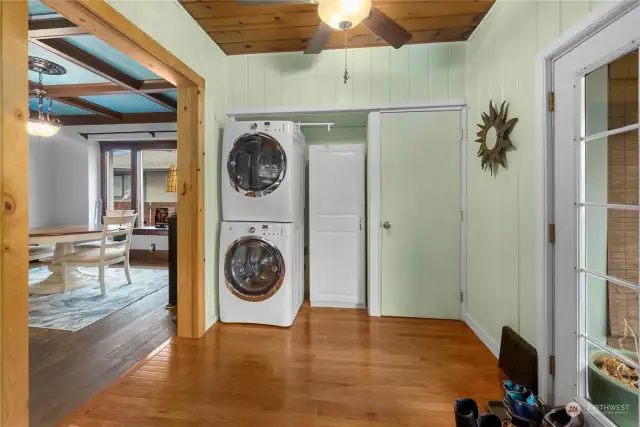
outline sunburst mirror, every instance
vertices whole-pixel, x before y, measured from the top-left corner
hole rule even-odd
[[[505,100],[501,105],[499,112],[494,106],[490,100],[489,114],[482,112],[482,119],[483,123],[478,124],[480,130],[477,134],[478,138],[476,142],[480,143],[480,147],[478,151],[478,155],[481,159],[481,166],[483,170],[489,169],[492,175],[496,174],[500,165],[506,168],[507,164],[506,152],[514,148],[511,140],[510,135],[515,125],[518,121],[518,117],[508,120],[508,113],[509,107]]]

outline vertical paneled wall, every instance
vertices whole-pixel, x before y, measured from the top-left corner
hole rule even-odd
[[[345,85],[343,78],[345,67],[345,50],[329,50],[317,55],[305,55],[300,52],[233,56],[229,57],[229,107],[234,108],[320,106],[398,102],[413,100],[463,99],[465,95],[465,66],[464,43],[443,43],[439,44],[412,45],[398,50],[388,47],[348,49],[346,59],[351,77]]]
[[[495,178],[480,169],[480,160],[476,157],[478,146],[471,137],[468,143],[468,300],[468,314],[498,345],[503,324],[511,326],[532,344],[536,345],[536,259],[535,254],[536,212],[536,190],[535,112],[535,59],[538,52],[597,7],[600,2],[585,0],[506,1],[499,0],[466,46],[466,95],[469,105],[468,135],[475,136],[482,111],[488,111],[489,100],[499,103],[505,100],[510,103],[509,115],[520,119],[511,136],[516,149],[508,154],[508,170],[501,169]]]

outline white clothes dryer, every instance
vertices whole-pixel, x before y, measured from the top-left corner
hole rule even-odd
[[[223,221],[295,222],[304,220],[305,192],[305,175],[304,164],[306,145],[305,139],[298,126],[290,121],[241,121],[228,123],[225,127],[222,154],[221,180],[223,213]]]
[[[304,231],[302,223],[230,222],[223,222],[221,230],[220,273],[219,289],[220,321],[227,323],[247,323],[262,324],[286,327],[291,326],[302,304],[304,295]]]

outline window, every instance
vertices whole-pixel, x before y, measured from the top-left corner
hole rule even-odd
[[[102,198],[105,202],[103,210],[118,210],[133,209],[139,214],[137,226],[153,226],[166,224],[166,217],[177,209],[177,193],[167,191],[169,169],[177,163],[177,147],[175,141],[146,141],[134,142],[127,142],[101,142],[101,162]]]
[[[143,212],[144,220],[144,225],[155,225],[159,223],[164,223],[166,214],[168,214],[175,210],[177,203],[177,192],[167,192],[167,187],[170,167],[177,164],[177,150],[141,150],[142,170],[142,201],[141,212]]]

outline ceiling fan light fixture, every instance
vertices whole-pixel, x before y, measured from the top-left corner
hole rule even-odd
[[[325,23],[335,29],[342,30],[347,30],[359,24],[368,17],[371,11],[372,4],[372,0],[321,0],[318,7],[318,12],[321,19]]]

